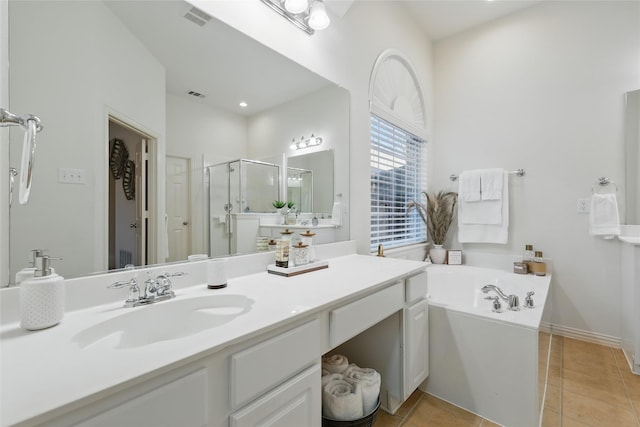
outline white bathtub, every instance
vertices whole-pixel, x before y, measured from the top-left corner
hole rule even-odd
[[[540,414],[538,382],[538,333],[550,284],[550,276],[538,277],[530,275],[520,275],[500,270],[466,266],[433,265],[428,268],[430,353],[430,376],[426,383],[427,392],[499,424],[509,426],[533,427],[539,425]],[[509,311],[507,303],[503,301],[503,313],[492,313],[492,301],[483,299],[488,295],[496,296],[495,292],[483,293],[479,289],[486,284],[498,285],[506,294],[514,294],[519,296],[521,311]],[[527,291],[534,291],[534,309],[523,308]]]

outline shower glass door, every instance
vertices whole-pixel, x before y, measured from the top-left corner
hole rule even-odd
[[[210,257],[228,255],[235,252],[233,238],[233,220],[232,213],[238,213],[240,196],[239,186],[239,161],[232,162],[215,165],[209,168],[209,222],[209,233]]]

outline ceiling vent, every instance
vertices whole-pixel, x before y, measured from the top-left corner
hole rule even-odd
[[[189,95],[200,98],[204,98],[206,97],[205,95],[195,91],[190,90],[186,92]]]
[[[200,26],[203,26],[209,22],[212,18],[212,17],[203,11],[195,7],[190,7],[184,15],[186,19]]]

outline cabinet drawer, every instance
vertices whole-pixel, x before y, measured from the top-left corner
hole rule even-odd
[[[403,308],[403,284],[398,282],[389,287],[339,308],[330,312],[330,343],[333,348],[340,344],[365,330],[399,310]]]
[[[320,331],[318,320],[314,320],[303,325],[285,332],[231,356],[231,377],[230,392],[231,404],[234,409],[244,404],[286,380],[319,359],[321,354],[319,341]]]
[[[405,288],[406,286],[406,302],[410,303],[419,299],[425,298],[428,290],[427,279],[427,273],[426,271],[406,279]]]

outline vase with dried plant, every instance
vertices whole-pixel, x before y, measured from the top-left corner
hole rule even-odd
[[[447,233],[452,222],[455,213],[458,193],[442,190],[436,193],[432,193],[422,192],[426,199],[426,205],[415,200],[407,203],[407,214],[414,208],[427,226],[428,234],[432,241],[434,246],[429,252],[432,262],[437,263],[443,263],[446,256],[446,249],[443,248]]]

